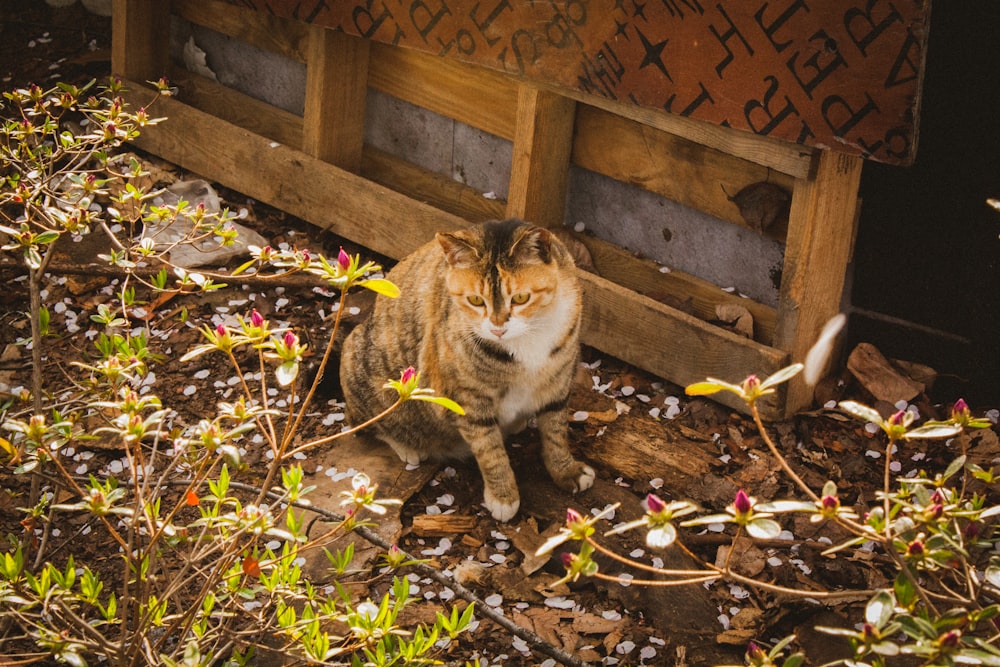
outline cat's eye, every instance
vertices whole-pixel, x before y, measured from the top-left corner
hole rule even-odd
[[[522,305],[528,302],[530,298],[530,293],[524,292],[514,294],[511,298],[512,303],[519,305]]]
[[[475,307],[482,307],[485,303],[484,299],[478,295],[471,295],[466,298],[470,304]]]

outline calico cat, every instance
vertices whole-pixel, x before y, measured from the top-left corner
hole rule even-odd
[[[504,445],[504,436],[522,429],[534,417],[541,435],[543,463],[558,486],[571,492],[590,488],[596,475],[592,468],[574,459],[568,448],[566,402],[578,362],[581,297],[572,257],[563,244],[548,230],[514,219],[487,222],[461,231],[442,233],[399,263],[387,276],[402,290],[399,299],[378,298],[372,315],[346,338],[342,352],[341,377],[349,423],[358,424],[385,410],[397,397],[382,385],[412,364],[421,372],[421,385],[458,402],[466,411],[465,417],[422,401],[409,401],[368,431],[389,444],[404,461],[413,464],[429,459],[473,453],[484,480],[484,505],[498,521],[508,521],[517,513],[520,501],[516,482]]]

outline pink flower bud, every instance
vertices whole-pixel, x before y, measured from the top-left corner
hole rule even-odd
[[[583,519],[582,515],[577,511],[571,508],[568,508],[566,514],[566,521],[567,525],[571,525],[582,521]]]
[[[224,324],[219,323],[216,327],[216,333],[220,336],[224,336],[228,334],[228,331]]]
[[[958,647],[960,642],[961,634],[960,630],[950,630],[939,637],[939,647],[947,649],[953,649]]]
[[[906,412],[905,410],[900,410],[895,413],[889,417],[888,422],[891,425],[895,426],[904,425],[905,422]]]
[[[646,504],[650,513],[657,514],[662,512],[666,509],[666,505],[664,501],[654,494],[651,493],[646,496]]]
[[[923,556],[925,549],[924,544],[922,540],[918,538],[919,539],[915,539],[907,545],[907,555],[914,556]]]
[[[254,308],[251,313],[250,320],[252,327],[261,327],[264,322],[263,316]]]
[[[308,249],[303,249],[301,252],[303,262],[309,262],[311,257],[310,253]]]
[[[561,555],[561,561],[565,569],[570,569],[577,557],[576,555],[570,552],[563,552]]]
[[[351,261],[350,256],[346,252],[342,246],[339,251],[337,261],[339,268],[343,271],[347,271],[350,267]]]
[[[744,490],[741,489],[737,491],[734,502],[734,507],[737,513],[742,514],[748,514],[752,509],[752,503],[749,497]]]
[[[821,501],[822,507],[825,511],[835,511],[840,505],[839,499],[835,496],[827,495],[822,497]]]
[[[414,367],[410,366],[403,371],[401,378],[401,384],[407,384],[413,381],[416,375],[416,371]]]
[[[298,339],[296,335],[291,331],[286,331],[283,337],[283,342],[286,348],[290,348],[294,347],[298,343]]]

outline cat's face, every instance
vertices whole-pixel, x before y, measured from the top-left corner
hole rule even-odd
[[[486,340],[503,343],[519,339],[545,323],[545,316],[552,304],[559,284],[559,267],[550,257],[552,237],[545,229],[522,226],[512,230],[510,234],[485,237],[466,231],[437,236],[448,258],[447,288],[468,331]]]

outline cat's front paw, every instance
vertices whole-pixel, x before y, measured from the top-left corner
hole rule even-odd
[[[517,514],[519,507],[520,500],[516,495],[511,499],[500,499],[487,490],[484,494],[484,506],[488,509],[495,520],[506,523]]]
[[[584,491],[592,487],[596,477],[596,474],[593,468],[587,465],[581,465],[575,484],[574,492]]]

